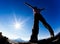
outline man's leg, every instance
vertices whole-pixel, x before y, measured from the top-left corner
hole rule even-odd
[[[43,23],[45,27],[49,30],[51,37],[54,37],[54,32],[50,25],[47,23],[45,22]]]
[[[54,32],[50,25],[46,22],[42,15],[39,15],[39,19],[48,30],[49,30],[51,37],[54,37]]]
[[[38,29],[32,29],[32,34],[30,40],[30,42],[37,42],[38,40]]]
[[[37,42],[38,41],[38,37],[39,29],[39,20],[37,14],[34,16],[34,23],[32,31],[32,36],[31,34],[30,42]]]

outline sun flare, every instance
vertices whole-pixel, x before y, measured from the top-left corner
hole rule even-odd
[[[16,23],[15,26],[16,29],[19,29],[20,27],[20,23]]]
[[[25,24],[30,18],[29,17],[25,19],[20,18],[16,18],[18,17],[14,14],[14,19],[13,23],[14,29],[19,30],[24,29],[25,25]]]

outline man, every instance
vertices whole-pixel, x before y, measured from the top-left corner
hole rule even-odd
[[[39,21],[41,21],[45,27],[49,30],[51,37],[51,38],[54,37],[54,33],[52,28],[51,27],[46,21],[42,15],[41,16],[40,12],[45,9],[43,8],[44,9],[40,9],[36,7],[34,7],[32,6],[27,3],[25,4],[29,5],[29,8],[30,6],[33,10],[34,14],[34,23],[32,31],[32,33],[31,37],[30,42],[37,42],[38,40],[39,27]]]

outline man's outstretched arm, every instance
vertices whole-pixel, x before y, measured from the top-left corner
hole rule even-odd
[[[25,2],[26,5],[33,9],[34,7],[31,5]]]

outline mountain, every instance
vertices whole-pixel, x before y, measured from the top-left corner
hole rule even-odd
[[[14,39],[13,41],[18,42],[25,42],[25,41],[19,38],[18,39]]]

